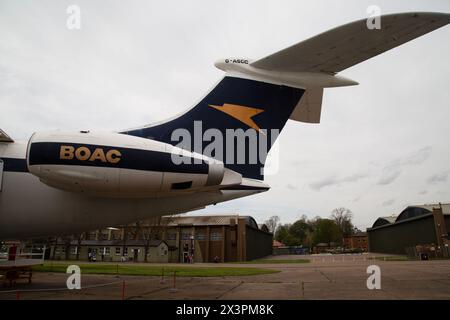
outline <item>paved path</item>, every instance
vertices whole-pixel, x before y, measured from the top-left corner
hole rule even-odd
[[[170,290],[173,286],[172,279],[168,278],[161,285],[159,277],[115,276],[111,275],[82,275],[82,290],[64,290],[68,275],[59,273],[35,273],[33,285],[18,284],[19,299],[122,299],[123,282],[125,282],[125,299],[306,299],[450,299],[450,260],[436,261],[370,261],[361,256],[314,256],[311,263],[305,264],[290,263],[276,264],[198,264],[193,266],[261,267],[280,270],[280,273],[264,275],[237,277],[213,277],[202,278],[194,277],[176,278],[176,290]],[[366,284],[368,276],[367,265],[376,264],[381,268],[381,290],[368,290]],[[0,299],[17,299],[17,292],[1,292],[10,288],[0,288]],[[34,292],[26,291],[42,289],[44,291]],[[284,256],[274,258],[293,258]]]

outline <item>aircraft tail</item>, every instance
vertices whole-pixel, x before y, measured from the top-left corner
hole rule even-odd
[[[174,145],[221,160],[230,169],[240,173],[244,178],[263,179],[263,169],[267,154],[288,119],[311,123],[320,123],[323,88],[357,85],[355,81],[346,78],[336,73],[444,26],[450,23],[450,14],[429,12],[412,12],[384,15],[376,18],[381,22],[380,27],[368,25],[368,19],[362,19],[330,30],[261,59],[255,61],[231,58],[219,60],[215,66],[228,73],[207,96],[197,105],[179,117],[161,124],[127,131],[122,133],[153,139]]]
[[[263,180],[263,169],[267,154],[304,93],[304,89],[248,79],[227,75],[198,104],[179,117],[160,124],[127,131],[122,133],[156,140],[178,146],[222,161],[226,167],[243,175],[242,177]]]

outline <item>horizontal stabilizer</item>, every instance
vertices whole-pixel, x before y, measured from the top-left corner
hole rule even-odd
[[[0,142],[14,142],[4,131],[0,129]]]
[[[296,72],[318,72],[334,74],[414,39],[450,23],[450,14],[427,12],[407,13],[380,15],[381,29],[369,29],[367,25],[367,19],[359,20],[327,31],[276,53],[251,63],[252,67],[269,70]]]

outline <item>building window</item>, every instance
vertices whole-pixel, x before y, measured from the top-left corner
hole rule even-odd
[[[120,255],[121,251],[121,248],[120,247],[116,247],[115,249],[115,253],[116,255]]]
[[[190,233],[182,233],[182,240],[189,240],[191,235]]]
[[[220,233],[214,232],[216,233],[211,233],[210,240],[213,241],[221,241],[222,239],[222,234]]]
[[[176,240],[177,236],[177,234],[175,233],[170,233],[167,235],[167,239],[170,240]]]
[[[76,246],[72,247],[71,248],[71,254],[76,255],[78,252],[78,247]]]
[[[123,251],[123,255],[126,256],[124,255],[128,255],[128,249],[126,246]]]
[[[113,240],[120,240],[121,236],[121,233],[119,232],[113,232],[112,235]]]
[[[108,236],[109,237],[108,233],[102,233],[102,240],[108,240]]]
[[[196,240],[202,241],[206,240],[206,235],[204,234],[196,234],[195,236]]]

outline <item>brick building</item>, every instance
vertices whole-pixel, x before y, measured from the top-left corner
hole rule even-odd
[[[94,255],[96,261],[121,261],[152,262],[187,262],[192,255],[194,262],[223,262],[252,260],[272,254],[272,245],[273,235],[260,229],[254,219],[250,216],[230,215],[223,215],[219,216],[166,216],[140,222],[131,225],[88,232],[78,235],[58,239],[52,244],[49,258],[58,260],[86,260]]]
[[[369,247],[368,246],[368,237],[366,232],[359,232],[355,234],[350,236],[348,236],[343,238],[343,241],[344,249],[356,250],[355,249],[367,252]]]

